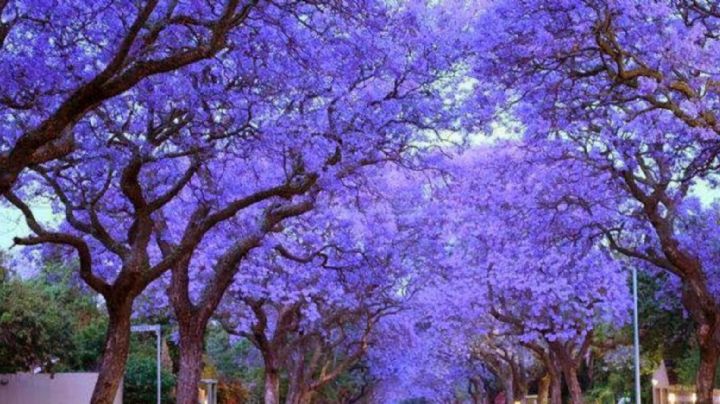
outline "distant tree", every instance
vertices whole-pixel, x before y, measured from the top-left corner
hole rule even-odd
[[[38,367],[43,371],[52,371],[56,363],[68,360],[73,348],[73,315],[52,292],[34,282],[28,282],[15,278],[0,283],[0,372],[31,371]]]
[[[581,205],[588,215],[573,218],[584,223],[587,231],[602,234],[611,247],[637,265],[668,275],[674,295],[680,296],[685,309],[695,323],[696,338],[702,360],[696,379],[698,403],[712,403],[713,382],[720,357],[720,296],[718,274],[717,208],[700,203],[696,195],[717,193],[720,150],[717,106],[720,101],[718,61],[720,10],[715,1],[636,1],[509,0],[493,2],[479,22],[477,78],[488,85],[482,93],[485,103],[499,105],[498,114],[511,117],[516,127],[520,126],[526,147],[533,148],[533,159],[562,164],[572,163],[584,166],[586,171],[569,186],[565,205]],[[605,186],[594,189],[586,187],[591,179],[603,179]],[[611,221],[601,217],[608,210],[616,214]],[[546,179],[538,178],[537,183],[547,183]]]
[[[124,381],[123,400],[128,403],[154,403],[156,399],[156,359],[154,355],[136,355],[130,354],[125,374]],[[173,391],[175,384],[175,377],[170,371],[163,369],[161,373],[162,404],[171,404],[175,402]]]

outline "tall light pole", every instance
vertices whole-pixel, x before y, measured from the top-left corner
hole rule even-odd
[[[161,404],[161,349],[162,351],[161,342],[161,327],[159,324],[151,325],[147,325],[136,325],[131,327],[131,332],[156,332],[156,350],[157,358],[156,362],[157,390],[157,404]]]
[[[634,353],[635,389],[636,403],[641,404],[641,395],[640,372],[640,356],[639,333],[638,304],[638,293],[637,270],[634,266],[632,270],[633,298],[634,332]]]

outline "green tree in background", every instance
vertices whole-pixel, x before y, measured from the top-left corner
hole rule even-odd
[[[0,372],[32,371],[38,368],[44,372],[69,371],[94,371],[102,346],[102,341],[104,333],[105,315],[95,294],[88,291],[82,284],[72,277],[74,273],[68,265],[56,262],[50,262],[41,267],[32,277],[24,278],[7,269],[0,259]]]
[[[133,353],[129,357],[125,374],[124,381],[123,401],[127,404],[151,404],[156,403],[156,358],[154,355]],[[173,391],[175,384],[175,376],[168,369],[162,369],[161,373],[162,403],[170,404],[175,402]]]
[[[0,372],[31,371],[38,367],[45,371],[52,371],[55,364],[67,361],[73,350],[73,315],[49,291],[34,284],[17,279],[9,279],[0,283]]]

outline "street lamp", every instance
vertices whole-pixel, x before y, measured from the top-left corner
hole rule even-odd
[[[157,337],[156,346],[157,359],[156,363],[157,383],[157,404],[161,404],[161,339],[161,327],[159,324],[151,325],[143,324],[139,325],[131,326],[131,332],[155,332]]]
[[[638,293],[637,270],[634,266],[632,269],[633,297],[634,332],[634,355],[636,402],[637,404],[641,404],[640,366],[640,356],[639,333],[638,306]]]

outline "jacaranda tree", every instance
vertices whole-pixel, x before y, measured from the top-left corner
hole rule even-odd
[[[479,55],[476,66],[479,79],[486,80],[480,98],[499,108],[498,114],[518,121],[528,143],[534,144],[537,157],[550,161],[574,161],[586,166],[588,176],[604,176],[617,198],[576,198],[571,200],[593,213],[606,209],[616,210],[617,217],[609,222],[593,220],[592,228],[603,233],[607,242],[615,251],[641,264],[677,277],[684,306],[695,322],[702,360],[697,377],[698,403],[711,403],[714,377],[720,355],[720,312],[712,254],[713,246],[709,240],[689,244],[687,234],[695,231],[687,226],[700,206],[694,199],[698,192],[712,193],[715,189],[719,147],[716,111],[718,99],[718,32],[720,20],[716,4],[703,1],[663,1],[647,3],[631,1],[503,1],[492,4],[478,28],[492,34],[478,35]]]
[[[445,93],[460,83],[461,62],[467,52],[446,9],[369,2],[349,3],[246,3],[149,2],[138,9],[131,4],[105,7],[73,3],[57,8],[8,3],[5,13],[13,24],[3,44],[17,62],[6,84],[26,80],[14,86],[8,103],[32,101],[25,113],[9,106],[3,122],[11,136],[4,136],[3,179],[5,199],[23,213],[33,235],[17,238],[15,243],[29,245],[60,244],[78,253],[81,277],[106,300],[110,322],[93,402],[110,402],[118,386],[127,356],[133,301],[150,283],[172,270],[170,296],[180,327],[180,367],[177,396],[182,403],[195,401],[204,329],[245,256],[285,219],[311,211],[322,192],[362,185],[362,170],[387,161],[413,168],[422,149],[437,146],[443,131],[463,126],[462,111]],[[65,220],[59,229],[53,229],[33,214],[32,202],[35,197],[49,197]],[[191,272],[211,267],[199,281],[189,282]],[[45,64],[56,67],[47,77],[37,71]],[[26,54],[41,53],[50,59],[41,62]],[[72,88],[67,103],[62,99],[64,88]]]

